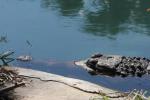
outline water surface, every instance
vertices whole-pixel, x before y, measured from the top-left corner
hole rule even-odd
[[[25,54],[32,54],[33,57],[43,59],[53,58],[53,59],[65,61],[83,58],[87,57],[93,53],[98,52],[109,54],[114,54],[142,56],[149,57],[150,55],[150,35],[149,31],[150,21],[149,17],[150,13],[145,10],[150,7],[149,6],[150,1],[134,0],[78,0],[12,0],[0,0],[0,13],[1,11],[0,20],[0,34],[3,36],[7,35],[8,42],[6,43],[1,42],[0,45],[1,46],[0,50],[2,51],[10,49],[15,51],[16,55]],[[32,43],[32,47],[28,46],[26,42],[27,40]]]

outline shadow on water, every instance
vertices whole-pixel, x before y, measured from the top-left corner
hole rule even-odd
[[[143,76],[142,78],[136,77],[128,77],[124,78],[120,77],[111,77],[100,75],[91,76],[87,71],[83,69],[78,66],[74,65],[74,62],[67,62],[49,61],[41,61],[23,62],[17,61],[13,64],[16,66],[21,66],[27,68],[43,71],[50,73],[56,74],[68,77],[80,79],[92,82],[98,84],[99,84],[106,87],[123,91],[129,91],[135,89],[141,89],[145,90],[150,91],[150,86],[149,82],[150,80],[150,76],[148,75]]]

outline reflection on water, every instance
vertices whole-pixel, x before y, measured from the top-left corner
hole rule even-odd
[[[52,8],[50,7],[54,8],[59,11],[62,16],[73,16],[77,15],[79,10],[83,7],[83,1],[81,0],[42,0],[41,3],[42,3],[42,7],[47,9],[48,8]]]
[[[134,0],[108,0],[107,4],[106,5],[105,9],[99,9],[99,11],[97,12],[89,12],[86,16],[86,20],[84,28],[86,32],[88,32],[95,35],[106,36],[113,36],[119,33],[123,33],[129,31],[136,31],[137,33],[137,30],[144,28],[145,25],[145,30],[141,31],[139,31],[140,33],[149,34],[149,29],[148,31],[149,25],[149,21],[150,23],[149,16],[150,14],[145,10],[148,8],[150,1]]]
[[[47,8],[54,8],[60,12],[62,16],[69,16],[82,15],[83,17],[84,23],[81,30],[85,31],[87,33],[94,34],[92,35],[100,36],[113,37],[120,33],[131,31],[144,34],[149,34],[150,19],[149,18],[150,13],[145,10],[148,8],[149,8],[150,1],[136,0],[90,0],[42,0],[42,7]]]
[[[7,43],[8,42],[6,34],[5,36],[1,35],[3,36],[0,36],[0,43]]]

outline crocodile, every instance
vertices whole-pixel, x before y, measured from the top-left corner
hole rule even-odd
[[[88,72],[94,75],[96,74],[100,74],[110,76],[122,76],[120,77],[134,76],[141,77],[146,74],[150,74],[150,59],[142,57],[133,57],[117,55],[106,55],[99,53],[92,55],[91,57],[85,60],[83,60],[75,62],[75,64],[84,68],[88,70]]]

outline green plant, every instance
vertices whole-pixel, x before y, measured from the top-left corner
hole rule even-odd
[[[139,95],[137,95],[134,100],[143,100],[143,98]]]
[[[105,100],[109,100],[110,99],[106,96],[102,96],[104,97],[101,99]]]

